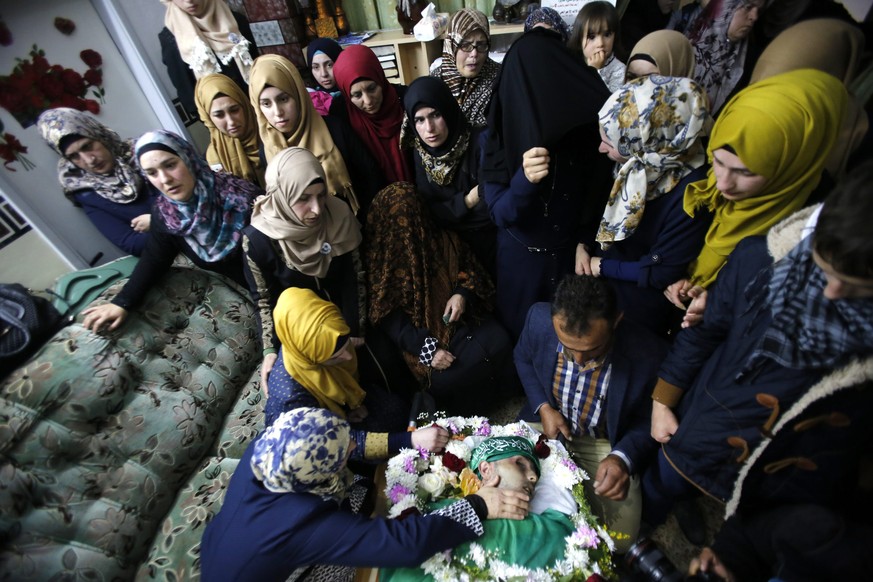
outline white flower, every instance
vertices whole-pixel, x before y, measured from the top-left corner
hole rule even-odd
[[[434,473],[427,473],[418,477],[418,487],[430,494],[434,499],[438,498],[446,487],[447,482],[441,475]]]
[[[390,518],[395,518],[408,508],[417,506],[416,499],[417,499],[415,495],[407,495],[401,499],[398,503],[394,504],[389,511],[388,516]]]
[[[450,440],[445,448],[446,451],[465,461],[465,463],[469,463],[472,455],[472,451],[463,441],[455,440]]]

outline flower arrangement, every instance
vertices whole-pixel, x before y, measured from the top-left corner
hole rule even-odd
[[[477,476],[468,467],[474,447],[486,436],[522,436],[536,443],[535,452],[540,459],[542,476],[548,476],[559,486],[570,491],[577,506],[577,512],[570,516],[574,526],[574,532],[565,539],[564,558],[546,569],[534,569],[506,562],[499,554],[474,543],[466,555],[457,555],[452,551],[436,554],[420,566],[437,581],[511,580],[516,579],[534,581],[611,579],[615,577],[611,559],[614,543],[609,533],[597,523],[584,496],[583,481],[589,478],[573,461],[564,447],[557,441],[547,439],[524,422],[492,427],[485,417],[438,417],[433,423],[448,430],[452,436],[443,453],[435,454],[422,450],[404,449],[389,461],[386,472],[386,495],[389,505],[389,518],[400,518],[410,512],[426,512],[429,503],[442,499],[459,498],[477,491],[481,485]]]
[[[3,132],[3,122],[0,120],[0,160],[3,160],[3,167],[12,172],[17,171],[11,166],[16,162],[20,162],[25,170],[31,170],[36,166],[23,155],[27,153],[27,146],[20,142],[17,137],[8,132]]]
[[[43,51],[34,44],[27,59],[17,59],[18,63],[10,75],[0,77],[0,105],[9,111],[19,122],[25,128],[35,123],[40,113],[48,109],[59,107],[68,107],[97,114],[101,110],[98,101],[86,97],[89,91],[102,102],[104,96],[102,72],[102,58],[98,52],[89,49],[81,52],[80,56],[89,68],[83,75],[72,69],[57,65],[50,65]]]

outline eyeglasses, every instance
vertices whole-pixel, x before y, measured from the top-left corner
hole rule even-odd
[[[487,51],[490,47],[490,42],[481,42],[475,43],[471,41],[463,41],[458,43],[457,44],[457,48],[466,53],[471,53],[474,49],[481,53]]]

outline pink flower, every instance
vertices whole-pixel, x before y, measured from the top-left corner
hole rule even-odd
[[[395,484],[388,493],[390,501],[395,504],[399,502],[401,499],[410,494],[410,490],[400,484]]]

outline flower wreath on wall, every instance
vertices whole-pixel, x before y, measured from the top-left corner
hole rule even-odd
[[[614,546],[613,536],[622,535],[609,532],[596,521],[584,496],[583,481],[590,477],[575,464],[562,444],[555,440],[549,440],[526,423],[519,422],[502,426],[491,426],[485,417],[439,417],[433,423],[449,430],[451,438],[443,453],[435,454],[422,450],[404,449],[387,463],[385,491],[391,518],[401,518],[409,512],[426,513],[433,502],[461,497],[477,492],[482,482],[468,466],[474,448],[486,438],[493,436],[521,436],[535,443],[535,453],[540,460],[541,476],[536,492],[552,499],[563,494],[575,511],[564,511],[572,522],[574,530],[565,540],[564,557],[550,567],[535,569],[507,562],[499,551],[487,550],[477,543],[470,544],[468,553],[461,555],[451,550],[436,554],[421,565],[422,570],[438,581],[511,580],[599,580],[615,578],[611,556]],[[542,492],[542,487],[550,487],[549,493]]]
[[[80,57],[89,69],[83,74],[56,64],[50,66],[44,51],[33,45],[28,58],[20,59],[10,75],[0,77],[0,105],[11,113],[24,129],[33,126],[43,111],[58,107],[67,107],[96,114],[101,110],[97,100],[88,97],[89,93],[103,104],[105,93],[103,88],[102,57],[98,52],[90,49],[81,51]],[[7,170],[16,171],[9,164],[20,160],[27,170],[34,166],[21,157],[27,150],[11,133],[4,133],[0,146],[0,155]]]

